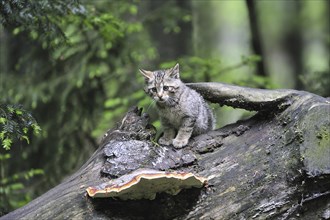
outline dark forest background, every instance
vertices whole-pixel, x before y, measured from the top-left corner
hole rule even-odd
[[[171,67],[179,61],[182,80],[186,82],[221,82],[250,87],[271,89],[280,88],[289,88],[309,91],[325,97],[330,96],[329,50],[330,46],[329,15],[330,1],[324,0],[185,0],[124,0],[68,1],[52,0],[0,0],[0,142],[0,216],[23,205],[52,187],[83,164],[97,148],[100,137],[110,128],[114,127],[126,111],[133,105],[141,106],[150,114],[155,126],[161,127],[151,101],[143,92],[144,79],[138,73],[138,68],[152,70]],[[251,112],[213,105],[219,127],[250,116]]]

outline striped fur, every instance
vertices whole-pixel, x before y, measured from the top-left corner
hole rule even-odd
[[[173,68],[169,69],[153,71],[139,70],[144,76],[146,80],[146,84],[145,91],[156,103],[161,122],[164,130],[164,135],[159,139],[159,143],[165,145],[173,144],[174,147],[181,148],[187,145],[190,138],[197,135],[204,133],[214,128],[215,119],[211,110],[200,94],[186,86],[180,79],[179,72],[179,64],[176,64]]]

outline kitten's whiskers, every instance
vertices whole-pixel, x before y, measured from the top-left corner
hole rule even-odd
[[[146,110],[146,112],[148,112],[150,108],[155,102],[155,100],[152,100],[152,101],[149,105]]]

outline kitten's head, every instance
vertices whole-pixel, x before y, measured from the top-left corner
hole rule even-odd
[[[176,93],[180,87],[182,83],[180,79],[179,72],[179,64],[177,64],[172,68],[163,70],[149,71],[140,69],[140,72],[145,78],[146,85],[145,90],[148,95],[157,102],[162,104],[173,105],[177,102]]]

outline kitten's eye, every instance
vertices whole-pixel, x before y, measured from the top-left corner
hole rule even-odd
[[[152,93],[153,92],[157,92],[157,91],[156,87],[152,87],[154,88],[151,88]]]
[[[170,90],[169,89],[169,87],[167,86],[163,86],[163,90],[166,91]]]

